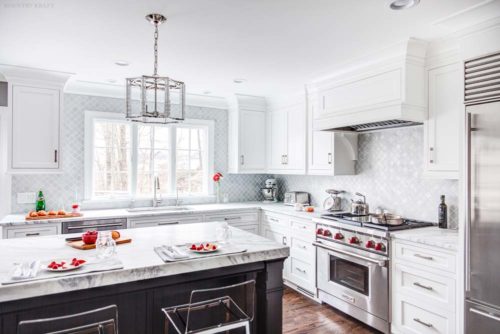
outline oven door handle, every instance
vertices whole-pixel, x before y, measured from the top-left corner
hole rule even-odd
[[[327,250],[356,258],[376,264],[381,267],[386,267],[387,261],[388,260],[379,260],[367,257],[346,251],[341,250],[330,247],[319,242],[313,242],[313,245],[319,247],[323,248]]]

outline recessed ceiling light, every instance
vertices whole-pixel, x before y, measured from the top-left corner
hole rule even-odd
[[[415,6],[419,4],[420,0],[390,0],[390,8],[394,10],[400,10],[410,8]]]
[[[243,78],[235,78],[234,80],[233,78],[233,82],[237,84],[240,84],[246,82],[247,80]]]
[[[117,60],[119,61],[115,61],[115,64],[119,66],[128,66],[130,63],[126,61],[122,60]]]

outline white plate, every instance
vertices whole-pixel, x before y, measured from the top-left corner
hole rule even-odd
[[[89,262],[87,261],[89,260],[82,259],[80,260],[84,260],[88,262],[75,266],[71,265],[72,259],[73,258],[69,259],[60,259],[52,260],[60,264],[63,260],[65,263],[64,268],[62,267],[57,268],[59,269],[53,269],[48,267],[48,265],[53,261],[50,261],[42,263],[41,268],[42,268],[47,271],[54,272],[65,272],[75,270],[80,268],[84,266]]]
[[[189,251],[201,254],[207,253],[211,253],[219,251],[221,247],[219,244],[211,243],[211,244],[216,246],[217,248],[214,250],[211,249],[207,250],[195,250],[191,249],[191,245],[188,246],[188,249]]]

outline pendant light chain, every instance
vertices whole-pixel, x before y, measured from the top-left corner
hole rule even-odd
[[[158,27],[158,22],[155,22],[154,25],[155,25],[154,40],[154,76],[157,76],[158,74],[158,38],[159,34]]]

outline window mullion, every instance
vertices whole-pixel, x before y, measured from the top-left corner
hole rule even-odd
[[[177,136],[177,127],[173,125],[170,128],[170,147],[169,154],[170,178],[171,179],[170,186],[170,194],[176,194],[177,189],[176,168],[176,153],[177,149],[176,145],[177,141],[176,142]]]
[[[137,193],[137,171],[138,163],[137,165],[138,159],[138,129],[137,124],[130,124],[131,128],[131,135],[130,156],[130,173],[129,177],[130,183],[130,194],[132,198],[135,198]]]

